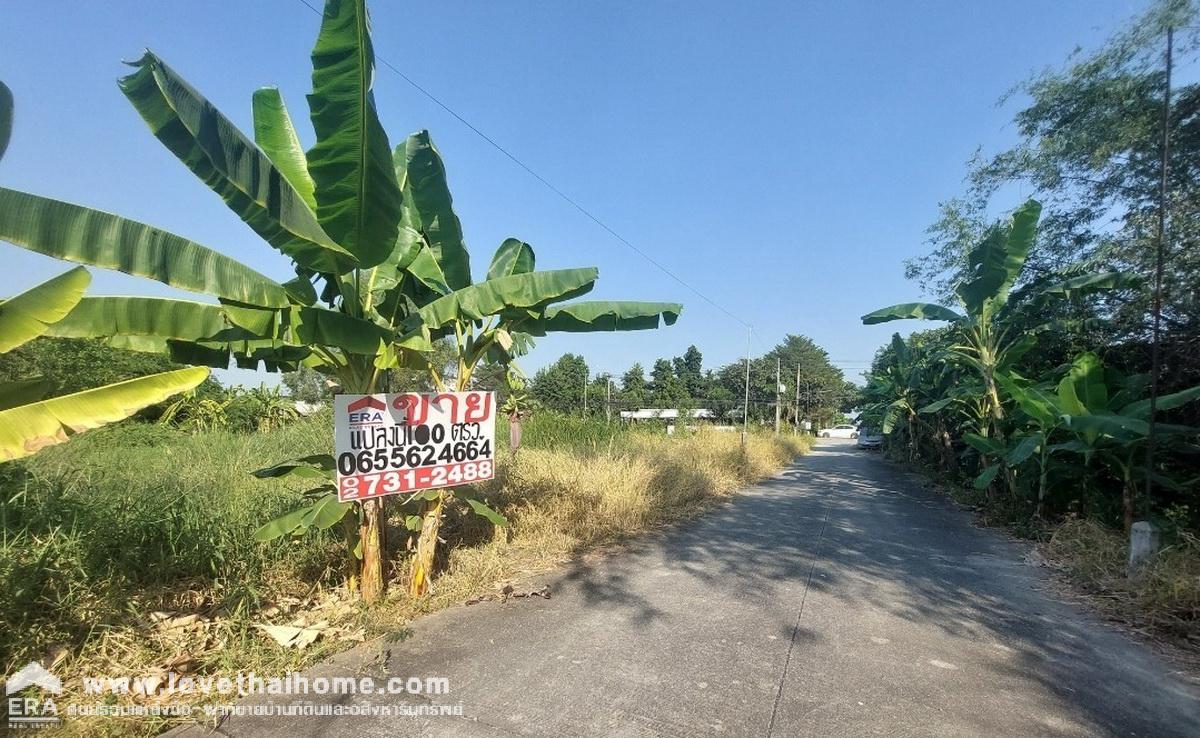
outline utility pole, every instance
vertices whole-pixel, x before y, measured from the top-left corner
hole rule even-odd
[[[801,416],[800,418],[800,380],[801,372],[800,365],[797,365],[796,370],[795,399],[794,409],[795,415],[795,419],[794,430],[797,435],[800,431]]]
[[[805,384],[805,417],[810,418],[810,412],[811,392],[810,383],[806,379]],[[815,422],[812,426],[812,430],[815,434],[816,429]]]
[[[781,368],[781,360],[777,356],[776,389],[775,414],[775,426],[774,431],[776,436],[780,434],[781,411],[781,378],[780,374]]]
[[[1159,393],[1159,378],[1161,371],[1161,358],[1160,337],[1162,302],[1162,286],[1164,270],[1166,215],[1165,211],[1168,193],[1168,180],[1170,133],[1170,111],[1172,64],[1173,28],[1168,27],[1166,40],[1165,83],[1162,116],[1160,178],[1158,198],[1158,219],[1153,302],[1152,357],[1152,366],[1148,418],[1148,431],[1145,462],[1146,480],[1144,509],[1149,512],[1153,487],[1153,473],[1156,442],[1156,416]]]
[[[747,440],[748,426],[748,409],[750,382],[750,359],[752,335],[752,328],[748,327],[747,349],[746,360],[744,408],[743,421],[743,428],[741,440],[741,444],[744,451]]]
[[[583,388],[583,417],[587,417],[588,382],[588,378],[585,373]]]
[[[606,380],[606,423],[611,424],[611,392],[612,382],[611,377],[607,377]]]

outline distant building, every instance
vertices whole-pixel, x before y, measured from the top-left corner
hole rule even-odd
[[[620,411],[620,419],[632,422],[658,419],[670,421],[678,420],[680,416],[680,411],[676,409],[661,409],[648,408],[631,411]],[[707,409],[694,409],[685,411],[685,417],[695,420],[717,420],[717,414]]]

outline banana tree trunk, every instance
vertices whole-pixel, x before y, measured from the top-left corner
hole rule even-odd
[[[349,556],[348,562],[347,581],[348,590],[352,593],[360,593],[361,572],[362,568],[359,549],[360,531],[357,516],[353,515],[346,515],[341,522]]]
[[[509,415],[510,425],[509,423],[510,447],[511,454],[515,455],[520,446],[522,434],[522,429],[521,414],[518,412]]]
[[[993,371],[990,369],[984,373],[985,385],[990,405],[991,431],[991,437],[1003,446],[1005,439],[1001,424],[1005,417]],[[1018,495],[1015,472],[1012,468],[1007,465],[1002,457],[997,459],[1000,464],[1010,498],[1015,501]]]
[[[943,472],[948,473],[952,471],[954,459],[952,442],[949,434],[944,426],[939,426],[939,446],[941,453],[941,462]]]
[[[440,493],[436,500],[422,502],[422,524],[409,582],[409,595],[415,598],[422,597],[428,592],[429,584],[435,564],[437,544],[445,498],[445,493]]]
[[[362,599],[368,603],[376,602],[382,598],[386,587],[386,532],[383,510],[384,502],[381,498],[363,502],[362,518],[360,529],[360,538],[362,553],[360,583]]]

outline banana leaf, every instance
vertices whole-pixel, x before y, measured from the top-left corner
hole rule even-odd
[[[11,138],[13,116],[14,112],[13,96],[9,88],[0,80],[0,159],[2,159],[6,151]]]
[[[1011,448],[1005,456],[1005,463],[1012,467],[1018,466],[1028,459],[1041,445],[1044,441],[1044,435],[1039,431],[1021,438],[1015,446]]]
[[[952,397],[947,397],[928,404],[918,409],[918,414],[932,414],[940,411],[955,401],[957,399]]]
[[[106,297],[84,297],[69,315],[49,328],[48,334],[58,337],[83,338],[119,336],[152,336],[164,339],[171,338],[189,341],[198,341],[217,338],[231,326],[221,305],[167,298],[145,297]]]
[[[318,300],[318,296],[309,276],[298,272],[297,277],[282,284],[288,295],[291,300],[298,304],[310,306],[315,304]]]
[[[1138,275],[1117,271],[1103,272],[1078,275],[1042,289],[1039,294],[1060,296],[1068,298],[1080,296],[1106,290],[1130,288],[1139,285],[1142,280]]]
[[[983,315],[988,306],[1002,304],[1006,299],[1009,291],[1019,275],[1035,239],[1037,223],[1041,209],[1041,203],[1031,199],[1018,208],[1005,226],[993,228],[968,254],[968,277],[955,289],[970,315]]]
[[[910,352],[907,344],[898,333],[894,333],[891,339],[891,346],[897,362],[902,365],[908,364],[910,360]]]
[[[310,478],[325,478],[332,479],[335,466],[335,460],[331,454],[315,454],[276,464],[272,466],[250,472],[255,478],[281,478],[291,476]]]
[[[155,280],[177,288],[257,305],[280,307],[288,305],[287,294],[281,285],[237,261],[189,240],[148,225],[89,208],[0,187],[0,238],[27,249],[68,261],[111,269]]]
[[[1063,419],[1065,427],[1082,435],[1089,445],[1094,445],[1099,436],[1109,436],[1120,442],[1127,443],[1146,437],[1149,433],[1149,424],[1144,420],[1104,412],[1082,415],[1066,415]]]
[[[1045,428],[1051,428],[1057,424],[1059,418],[1064,412],[1058,400],[1054,395],[1040,387],[1034,385],[1024,386],[1018,383],[1014,377],[1007,374],[997,374],[994,379],[1017,404],[1023,412]]]
[[[147,51],[137,62],[130,63],[138,70],[118,81],[120,88],[149,126],[156,137],[199,178],[223,199],[226,205],[267,242],[303,267],[326,273],[344,273],[357,265],[354,256],[327,235],[304,199],[264,153],[211,104],[152,52]]]
[[[535,272],[492,279],[455,291],[420,308],[419,319],[427,328],[435,330],[456,321],[476,320],[516,309],[538,309],[554,302],[567,300],[591,291],[599,272],[595,267]],[[410,331],[416,327],[411,318],[406,326]]]
[[[4,353],[45,333],[56,323],[68,315],[78,304],[91,280],[90,273],[83,267],[76,267],[1,303],[0,304],[0,353]]]
[[[1108,411],[1108,395],[1103,368],[1099,359],[1095,354],[1088,352],[1077,356],[1067,374],[1060,382],[1058,388],[1059,406],[1063,412],[1072,415],[1081,415]]]
[[[543,336],[549,332],[582,332],[643,330],[660,328],[660,324],[673,325],[682,311],[682,305],[675,303],[620,301],[585,301],[549,307],[540,316],[515,322],[514,327],[530,335]]]
[[[326,4],[319,35],[311,55],[313,91],[308,97],[311,119],[318,140],[307,155],[308,169],[314,183],[317,217],[324,230],[356,257],[362,269],[382,264],[392,251],[401,217],[401,192],[396,180],[388,138],[379,120],[372,91],[375,61],[364,0],[340,0]]]
[[[209,369],[200,367],[191,367],[142,377],[0,411],[0,461],[25,457],[44,447],[64,442],[72,435],[126,418],[142,408],[162,401],[175,394],[194,388],[208,377]]]
[[[903,303],[876,310],[861,317],[863,324],[868,325],[903,319],[916,319],[937,320],[954,322],[964,318],[954,311],[939,305],[928,303]]]
[[[983,490],[987,489],[1000,471],[1000,464],[992,464],[984,469],[975,479],[972,486],[977,490]]]
[[[981,453],[994,456],[1001,456],[1005,454],[1006,449],[992,438],[969,432],[963,434],[963,440],[969,445]]]
[[[405,202],[408,209],[406,216],[408,223],[423,235],[446,278],[446,282],[452,290],[463,289],[471,284],[470,262],[459,218],[454,212],[444,164],[427,131],[420,131],[409,136],[405,143]]]
[[[388,345],[395,337],[395,333],[368,320],[358,318],[336,311],[315,307],[298,307],[291,310],[287,326],[294,343],[335,347],[354,354],[375,355],[382,345]]]
[[[287,180],[312,211],[316,210],[313,181],[309,175],[305,153],[278,88],[263,87],[253,93],[252,104],[255,142]]]
[[[534,271],[536,258],[534,251],[530,245],[514,238],[507,238],[498,248],[493,256],[486,279],[491,279],[518,274],[528,273]]]
[[[1156,406],[1157,411],[1165,411],[1175,409],[1200,398],[1200,385],[1189,389],[1161,396],[1157,399]],[[1149,399],[1143,399],[1124,406],[1119,411],[1121,415],[1148,421],[1149,415],[1150,403]]]

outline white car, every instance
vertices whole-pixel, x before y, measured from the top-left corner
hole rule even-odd
[[[820,430],[819,437],[826,438],[836,438],[855,439],[859,436],[857,428],[853,425],[843,424]]]
[[[861,449],[877,449],[882,447],[883,435],[877,430],[869,427],[862,427],[859,431],[859,435],[857,441],[857,447]]]

